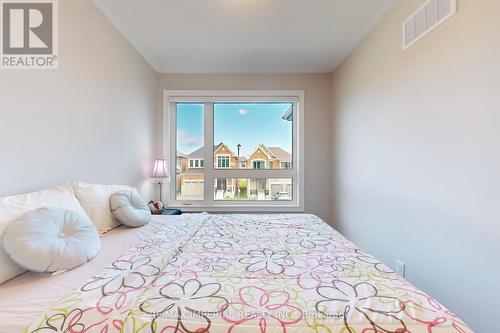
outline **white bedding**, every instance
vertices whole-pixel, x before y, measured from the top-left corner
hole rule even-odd
[[[82,283],[108,266],[118,257],[141,241],[151,237],[167,223],[174,223],[175,216],[154,216],[152,223],[140,228],[130,228],[126,226],[121,226],[108,232],[101,237],[102,248],[98,256],[86,264],[70,271],[54,275],[46,275],[30,272],[25,273],[0,285],[0,333],[6,333],[23,332],[30,323],[46,311],[49,307],[68,294],[78,285]]]

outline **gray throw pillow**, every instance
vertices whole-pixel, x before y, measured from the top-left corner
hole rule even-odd
[[[146,202],[136,190],[124,190],[113,193],[110,198],[111,211],[116,218],[124,224],[131,227],[140,227],[150,222],[152,218],[150,210]]]
[[[46,273],[72,269],[85,263],[96,256],[100,249],[100,242],[99,235],[95,227],[87,217],[68,209],[55,208],[42,208],[28,212],[16,220],[10,222],[4,233],[3,244],[6,252],[12,260],[20,266],[32,271]]]

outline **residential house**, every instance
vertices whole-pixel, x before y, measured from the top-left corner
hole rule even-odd
[[[203,199],[203,187],[204,181],[203,174],[201,171],[204,167],[204,146],[187,155],[185,167],[181,169],[181,174],[178,180],[178,196],[181,196],[185,200],[198,200]],[[214,146],[214,168],[239,168],[238,156],[233,153],[228,146],[223,143]],[[221,195],[225,192],[230,193],[234,193],[236,185],[236,180],[223,178],[214,180],[214,185],[215,191]]]
[[[214,147],[214,168],[219,169],[229,168],[230,169],[236,169],[240,167],[238,156],[232,152],[230,148],[224,143],[220,143]],[[237,181],[236,179],[220,178],[216,178],[214,182],[215,200],[220,200],[224,199],[228,197],[234,197],[234,193],[236,192]]]
[[[291,169],[292,155],[279,147],[269,147],[261,143],[248,158],[248,168],[257,169]]]
[[[291,169],[292,165],[292,155],[279,147],[269,147],[264,144],[260,144],[248,158],[247,167],[253,169]],[[292,183],[290,179],[283,178],[285,179],[250,179],[248,185],[249,196],[256,196],[258,200],[275,199],[281,194],[287,193],[288,198],[292,198]]]
[[[292,198],[292,185],[291,180],[286,178],[271,179],[259,178],[247,179],[215,178],[214,183],[214,200],[228,200],[238,198],[242,195],[247,199],[268,200],[276,199],[279,194]],[[291,169],[292,155],[279,147],[269,147],[264,144],[259,145],[248,157],[236,155],[226,144],[220,143],[214,146],[214,169]],[[184,200],[203,200],[203,191],[204,179],[201,171],[204,167],[204,148],[202,147],[187,155],[178,154],[177,161],[178,170],[177,185],[177,195]]]
[[[182,173],[187,169],[188,162],[188,158],[187,155],[179,151],[177,151],[176,156],[176,177]],[[181,183],[180,181],[176,181],[176,191],[178,194],[181,190]]]
[[[244,156],[242,156],[238,158],[238,168],[243,169],[247,168],[247,158]]]
[[[202,147],[185,156],[179,156],[179,152],[177,158],[177,166],[181,166],[176,178],[177,199],[182,200],[199,200],[203,199],[204,177],[202,171],[204,164],[203,147]]]
[[[233,153],[227,145],[223,143],[220,143],[214,147],[214,168],[219,169],[225,168],[229,168],[234,169],[239,168],[238,157],[237,155]]]

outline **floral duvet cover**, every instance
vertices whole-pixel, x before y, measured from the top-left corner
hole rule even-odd
[[[152,238],[145,240],[123,255],[101,273],[89,280],[52,307],[38,320],[29,327],[26,332],[56,332],[81,333],[85,332],[162,333],[280,333],[316,332],[349,333],[406,332],[463,333],[473,332],[466,324],[431,297],[414,287],[383,264],[350,242],[316,216],[301,214],[275,215],[231,215],[185,214],[166,226]]]

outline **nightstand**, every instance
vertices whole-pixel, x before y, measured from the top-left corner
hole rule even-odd
[[[165,209],[161,215],[182,215],[182,211],[179,209]]]

